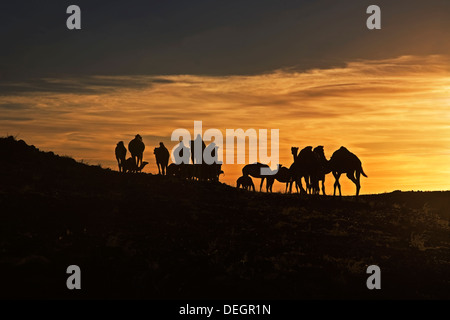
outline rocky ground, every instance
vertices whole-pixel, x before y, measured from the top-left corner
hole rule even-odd
[[[403,192],[336,199],[329,197],[301,197],[297,194],[271,194],[238,190],[225,184],[180,180],[148,174],[123,174],[99,167],[79,163],[72,159],[43,152],[11,137],[0,140],[0,298],[58,298],[247,299],[450,299],[450,192]],[[66,286],[66,267],[74,264],[80,266],[82,275],[82,290],[69,291]],[[368,290],[366,286],[366,267],[373,264],[381,267],[381,290]]]

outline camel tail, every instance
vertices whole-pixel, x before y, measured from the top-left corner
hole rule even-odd
[[[368,177],[363,170],[362,165],[360,168],[360,172],[363,176],[367,178]]]

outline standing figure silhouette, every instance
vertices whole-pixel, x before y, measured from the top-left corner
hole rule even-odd
[[[117,162],[118,162],[119,172],[123,172],[124,170],[124,164],[126,160],[126,156],[127,150],[124,145],[124,143],[123,141],[119,141],[116,146],[115,150],[115,154]]]

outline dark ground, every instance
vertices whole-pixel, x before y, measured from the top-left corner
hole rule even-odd
[[[227,299],[450,299],[450,192],[403,192],[336,199],[329,197],[301,197],[297,195],[254,193],[236,189],[227,185],[178,180],[149,174],[124,174],[76,162],[72,159],[42,152],[12,138],[2,138],[0,144],[0,298],[88,298]],[[82,290],[71,291],[66,288],[66,268],[73,264],[80,265],[82,274]],[[372,264],[380,265],[382,290],[366,289],[366,267]]]

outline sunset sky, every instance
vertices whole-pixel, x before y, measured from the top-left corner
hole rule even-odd
[[[328,159],[342,144],[360,158],[368,178],[362,178],[362,193],[377,193],[396,190],[448,190],[450,178],[450,1],[376,1],[382,10],[382,30],[370,31],[365,27],[367,1],[261,1],[110,1],[103,6],[85,1],[77,1],[82,11],[82,31],[70,31],[65,28],[65,8],[71,3],[63,1],[21,2],[0,5],[2,48],[0,55],[0,135],[14,135],[41,149],[115,169],[114,147],[120,139],[127,144],[137,133],[142,134],[146,148],[143,159],[150,162],[145,172],[157,173],[153,150],[162,141],[170,150],[176,143],[169,140],[173,129],[184,128],[193,131],[194,120],[203,121],[203,129],[216,128],[225,133],[225,129],[280,129],[280,163],[288,167],[292,163],[291,146],[299,147],[323,145]],[[225,165],[221,181],[234,185],[243,165]],[[355,194],[354,185],[343,176],[343,194]],[[333,179],[330,174],[327,178],[327,191],[331,194]],[[276,183],[276,190],[283,190],[281,183]]]

